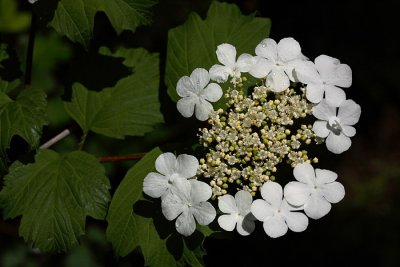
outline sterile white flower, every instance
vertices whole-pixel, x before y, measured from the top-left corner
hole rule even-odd
[[[216,52],[218,60],[222,65],[216,64],[211,67],[209,71],[211,79],[219,83],[226,82],[229,76],[237,78],[240,78],[242,72],[247,72],[250,70],[252,63],[252,59],[253,57],[249,54],[244,54],[240,55],[236,62],[236,53],[237,55],[236,49],[233,45],[225,43],[218,46]]]
[[[177,157],[173,154],[169,152],[162,154],[156,159],[155,165],[156,169],[159,173],[154,172],[150,172],[145,178],[143,182],[143,191],[148,195],[154,198],[163,197],[172,191],[171,190],[177,179],[185,179],[190,178],[196,175],[197,170],[199,167],[199,163],[196,157],[192,156],[193,155],[182,154]]]
[[[257,78],[266,78],[266,85],[270,87],[273,92],[280,92],[288,88],[290,84],[290,81],[296,81],[293,72],[294,68],[297,64],[305,59],[301,52],[301,48],[298,42],[292,38],[284,38],[277,44],[272,38],[266,38],[256,47],[255,52],[257,56],[253,58],[254,63],[249,72],[251,75]]]
[[[309,101],[313,103],[318,103],[322,100],[325,92],[325,98],[329,104],[338,107],[346,98],[345,92],[340,87],[347,88],[351,86],[352,82],[352,72],[350,67],[345,64],[340,64],[339,59],[324,55],[320,55],[315,60],[315,64],[310,61],[303,62],[296,67],[295,72],[299,81],[307,85],[306,90],[306,96]]]
[[[213,110],[213,105],[209,102],[216,102],[221,98],[223,93],[221,88],[218,84],[214,83],[209,84],[210,78],[209,72],[202,68],[197,68],[191,73],[190,77],[184,76],[180,78],[177,84],[177,93],[181,98],[177,103],[177,109],[183,116],[187,118],[192,116],[194,112],[197,119],[204,121],[208,119],[209,115]]]
[[[357,130],[351,125],[355,125],[359,120],[361,113],[361,107],[352,100],[346,100],[342,102],[337,113],[337,108],[330,105],[326,100],[322,100],[317,106],[313,107],[312,112],[315,117],[320,120],[315,121],[312,129],[318,137],[326,138],[326,145],[329,151],[338,154],[343,152],[349,149],[351,145],[351,141],[350,137],[354,136]]]
[[[251,208],[251,212],[258,220],[263,221],[263,226],[266,233],[269,237],[276,238],[282,236],[287,232],[288,228],[295,232],[300,232],[305,230],[308,225],[308,218],[302,212],[294,212],[300,209],[289,205],[285,199],[283,199],[283,191],[281,186],[275,182],[265,182],[261,188],[261,194],[264,199],[258,199],[253,202]]]
[[[219,209],[223,212],[228,214],[221,215],[218,219],[219,226],[227,231],[233,231],[236,225],[237,232],[244,236],[251,234],[255,230],[255,225],[254,221],[255,219],[250,210],[252,202],[252,197],[250,193],[246,191],[242,190],[236,193],[234,198],[232,195],[225,195],[219,198],[218,205]]]
[[[337,174],[328,170],[318,169],[314,169],[310,163],[301,163],[296,166],[293,172],[297,182],[290,182],[285,186],[284,195],[289,203],[296,206],[303,206],[307,216],[314,219],[318,219],[326,215],[331,210],[331,203],[336,203],[344,198],[345,192],[343,185],[340,183],[335,181],[337,178]]]
[[[176,182],[176,190],[174,194],[169,194],[162,200],[162,211],[165,217],[169,220],[174,220],[176,217],[175,227],[179,233],[185,236],[189,236],[195,231],[196,225],[195,219],[201,225],[207,225],[215,219],[216,215],[216,210],[207,200],[211,197],[212,193],[211,187],[206,183],[195,180],[186,180],[178,179]]]

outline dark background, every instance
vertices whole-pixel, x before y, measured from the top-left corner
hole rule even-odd
[[[300,234],[291,232],[278,239],[270,239],[264,232],[260,223],[251,237],[242,237],[235,233],[230,239],[208,238],[205,243],[207,254],[205,260],[206,266],[268,266],[272,264],[287,266],[297,264],[313,266],[357,266],[364,264],[371,266],[400,266],[400,189],[400,123],[400,91],[398,78],[400,74],[400,43],[398,39],[400,32],[400,1],[378,1],[369,3],[355,0],[343,1],[278,1],[249,0],[245,1],[230,1],[238,4],[245,15],[256,11],[258,16],[272,18],[271,38],[277,41],[285,37],[293,37],[300,42],[303,53],[311,59],[323,54],[338,58],[353,69],[353,86],[346,90],[347,97],[361,104],[362,112],[360,121],[356,126],[357,132],[350,150],[340,155],[328,154],[321,156],[321,167],[337,172],[346,189],[346,198],[334,206],[327,216],[317,221],[311,220],[308,229]],[[205,16],[210,1],[194,0],[160,0],[154,11],[154,24],[150,27],[142,27],[134,34],[125,32],[118,37],[103,14],[96,15],[95,36],[88,53],[79,46],[64,40],[71,47],[72,60],[56,67],[53,74],[57,84],[66,89],[62,96],[67,99],[72,82],[79,81],[94,91],[111,85],[126,74],[125,70],[111,67],[119,62],[109,62],[97,55],[97,48],[104,45],[114,47],[121,43],[129,47],[142,46],[153,52],[161,52],[161,74],[165,59],[168,30],[183,23],[192,10]],[[54,256],[38,255],[26,248],[22,241],[15,238],[15,229],[4,223],[0,236],[0,264],[5,266],[17,258],[24,259],[12,266],[49,266],[61,264],[67,266],[140,266],[142,260],[134,255],[118,260],[114,258],[109,244],[105,242],[103,232],[105,225],[89,220],[88,225],[89,234],[83,241],[82,246],[65,255]],[[86,146],[91,153],[121,153],[128,141],[136,144],[126,150],[144,151],[160,141],[178,142],[180,137],[168,135],[168,130],[160,126],[159,130],[169,137],[161,136],[155,141],[151,138],[130,138],[125,141],[111,142],[96,136]],[[161,94],[167,125],[176,125],[177,113],[165,94]],[[122,176],[131,162],[107,167],[115,176]],[[80,137],[78,132],[65,144],[60,144],[60,150],[65,149]],[[47,13],[51,13],[57,1],[38,0],[49,5]],[[39,24],[40,31],[47,32],[45,15]],[[62,128],[50,128],[46,132],[49,138]],[[100,141],[104,147],[95,147]],[[31,8],[23,4],[22,8]],[[118,185],[118,179],[113,182]]]

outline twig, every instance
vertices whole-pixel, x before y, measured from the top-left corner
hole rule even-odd
[[[32,13],[31,19],[31,23],[29,35],[28,45],[27,49],[26,64],[24,80],[24,88],[28,88],[31,84],[32,71],[33,61],[34,46],[36,33],[36,17],[34,13]]]
[[[84,132],[81,138],[81,140],[78,145],[78,149],[81,150],[83,150],[84,145],[88,134],[88,132]]]
[[[68,129],[66,129],[54,137],[49,140],[38,148],[42,149],[46,149],[50,147],[64,138],[70,134],[72,132]]]
[[[120,156],[104,156],[99,158],[99,161],[103,163],[108,162],[120,161],[129,160],[141,159],[142,158],[147,154],[145,153],[139,153],[135,154],[131,154]]]

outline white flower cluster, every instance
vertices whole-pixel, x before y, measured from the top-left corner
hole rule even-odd
[[[336,59],[325,55],[318,56],[313,63],[302,54],[299,43],[292,38],[284,38],[277,43],[269,37],[256,46],[255,55],[243,54],[238,57],[236,48],[230,44],[220,44],[215,53],[220,64],[213,65],[209,71],[198,67],[189,75],[179,79],[176,90],[181,99],[177,103],[177,109],[186,118],[195,115],[198,120],[207,121],[213,127],[209,130],[201,129],[201,144],[210,152],[199,161],[194,156],[183,154],[176,157],[171,153],[164,153],[157,158],[155,165],[157,172],[151,172],[144,179],[143,192],[154,198],[161,197],[162,212],[168,220],[176,219],[175,226],[178,232],[186,236],[190,235],[196,230],[196,223],[208,226],[217,216],[216,209],[208,200],[217,200],[220,213],[217,221],[221,228],[227,231],[237,230],[240,235],[249,235],[255,230],[255,221],[262,221],[266,234],[273,238],[283,236],[289,229],[295,232],[304,231],[308,225],[308,218],[318,219],[329,213],[332,204],[341,201],[345,194],[343,184],[336,182],[337,174],[329,170],[315,169],[310,163],[318,163],[317,157],[310,161],[305,150],[298,150],[303,141],[307,146],[313,139],[324,140],[329,151],[338,154],[348,150],[356,131],[354,126],[360,118],[361,107],[352,100],[347,100],[343,88],[349,88],[352,82],[352,75],[350,67]],[[286,156],[296,181],[292,181],[282,187],[271,173],[277,171],[276,167]],[[247,94],[242,90],[247,78],[242,72],[260,80]],[[214,110],[212,102],[217,102],[224,94],[227,100],[228,110]],[[311,114],[316,118],[312,126],[297,123],[293,120],[302,119]],[[230,77],[230,87],[225,93],[218,83],[227,83]],[[205,178],[211,178],[212,189],[207,183],[200,181]],[[236,185],[236,190],[228,187],[228,183]],[[215,188],[221,189],[220,195],[214,192]],[[221,176],[213,179],[210,175]]]

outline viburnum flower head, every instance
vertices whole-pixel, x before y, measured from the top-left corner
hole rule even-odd
[[[281,185],[275,182],[265,182],[261,188],[261,195],[263,199],[258,199],[253,202],[251,208],[251,212],[258,220],[263,221],[263,226],[267,235],[273,238],[275,238],[285,235],[288,229],[289,229],[295,232],[300,232],[305,230],[308,225],[308,218],[302,212],[296,212],[299,208],[289,205],[285,199],[283,199],[283,191]]]
[[[199,168],[199,163],[196,157],[192,156],[193,155],[182,154],[177,157],[173,154],[169,152],[160,155],[156,160],[155,165],[157,172],[150,172],[145,178],[143,184],[143,191],[148,195],[155,198],[163,197],[171,192],[172,188],[177,180],[182,179],[186,180],[187,179],[195,176],[198,168]]]
[[[186,180],[180,179],[176,181],[176,190],[174,194],[169,194],[162,200],[162,212],[168,220],[174,220],[176,217],[175,227],[179,233],[185,236],[191,235],[195,231],[196,225],[196,221],[201,225],[207,225],[215,219],[216,215],[216,210],[207,200],[211,197],[212,193],[211,187],[207,184],[203,182],[195,180]]]
[[[285,38],[280,40],[278,44],[271,38],[266,38],[256,47],[255,52],[257,56],[254,57],[254,64],[248,73],[257,78],[266,78],[266,84],[273,92],[280,92],[286,89],[290,86],[290,81],[296,81],[293,72],[294,68],[297,64],[305,59],[301,52],[301,48],[298,42],[292,38]]]
[[[216,81],[219,83],[226,82],[228,79],[228,77],[240,78],[242,72],[247,72],[251,69],[252,61],[253,57],[249,54],[244,54],[240,55],[236,62],[236,56],[237,52],[235,47],[230,44],[225,43],[218,46],[216,52],[218,60],[222,65],[216,64],[211,67],[209,71],[212,80]]]
[[[339,106],[346,98],[345,92],[339,87],[347,88],[351,86],[352,82],[352,72],[350,67],[345,64],[341,64],[338,59],[325,55],[321,55],[315,59],[315,63],[308,61],[303,62],[296,67],[295,71],[299,81],[307,85],[306,90],[306,96],[309,101],[313,103],[319,103],[323,98],[325,93],[325,98],[331,106]]]
[[[227,231],[232,231],[236,227],[238,233],[244,236],[251,234],[255,228],[255,222],[254,224],[255,217],[251,213],[252,195],[247,191],[241,190],[236,193],[235,197],[227,194],[219,198],[218,205],[219,209],[224,213],[228,213],[219,216],[218,221],[220,227]]]
[[[307,216],[314,219],[318,219],[326,215],[331,210],[331,203],[337,203],[344,198],[345,192],[343,185],[340,183],[335,181],[337,178],[337,174],[328,170],[318,169],[314,169],[310,163],[301,163],[295,167],[293,172],[297,181],[290,182],[285,186],[284,195],[289,203],[295,206],[302,206]]]
[[[339,154],[349,149],[351,145],[351,141],[350,137],[352,137],[356,134],[356,130],[353,126],[358,122],[361,114],[361,107],[352,100],[345,100],[339,107],[337,113],[337,108],[330,105],[326,100],[322,100],[317,106],[313,107],[312,112],[314,116],[318,119],[314,124],[312,129],[317,136],[321,138],[326,138],[326,145],[329,151]]]
[[[221,98],[223,93],[221,88],[218,84],[214,83],[210,83],[210,76],[208,71],[202,68],[197,68],[191,73],[190,77],[186,76],[181,77],[178,82],[176,90],[178,95],[182,97],[177,103],[177,108],[180,113],[186,118],[190,117],[195,113],[196,118],[201,121],[205,121],[209,118],[209,114],[213,111],[213,105],[209,102],[216,102]]]

